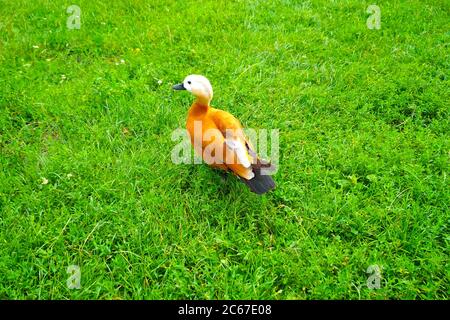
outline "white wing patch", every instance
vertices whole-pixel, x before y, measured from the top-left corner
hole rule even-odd
[[[225,139],[225,141],[226,145],[236,153],[239,163],[243,165],[246,168],[250,168],[251,164],[248,158],[247,151],[245,145],[240,141],[236,139]]]

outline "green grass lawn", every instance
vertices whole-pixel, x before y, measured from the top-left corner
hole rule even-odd
[[[387,1],[326,0],[222,1],[87,1],[1,0],[0,11],[0,299],[436,299],[449,299],[450,287],[449,244],[449,200],[450,2],[441,0]],[[192,95],[171,91],[171,86],[193,72],[209,77],[216,93],[212,105],[233,113],[246,127],[276,129],[280,131],[280,158],[276,190],[260,197],[231,175],[226,180],[206,165],[172,164],[172,131],[184,125]],[[366,7],[375,3],[381,8],[381,29],[368,29]],[[67,29],[68,7],[74,3],[81,8],[81,29]],[[68,265],[81,267],[81,289],[68,289]],[[367,268],[375,264],[381,268],[380,289],[369,289]]]

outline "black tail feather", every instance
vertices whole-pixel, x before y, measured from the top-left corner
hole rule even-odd
[[[251,190],[253,192],[260,195],[265,193],[275,188],[275,183],[271,176],[269,175],[262,175],[261,172],[261,168],[254,168],[253,172],[254,172],[255,176],[252,179],[248,180],[241,178],[242,181],[247,184],[247,185]]]

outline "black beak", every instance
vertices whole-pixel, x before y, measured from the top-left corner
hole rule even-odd
[[[173,89],[176,90],[186,90],[186,88],[185,88],[183,83],[179,83],[181,84],[177,84],[173,86]]]

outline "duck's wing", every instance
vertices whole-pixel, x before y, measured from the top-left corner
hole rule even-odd
[[[239,160],[239,164],[230,164],[226,163],[227,167],[237,174],[245,184],[247,184],[251,191],[261,195],[275,188],[275,183],[271,177],[271,176],[262,173],[262,169],[271,171],[274,170],[274,166],[269,162],[259,159],[250,142],[245,135],[240,123],[234,116],[227,112],[215,109],[212,113],[212,117],[216,126],[224,137],[225,144],[236,156]]]
[[[230,132],[233,136],[245,139],[245,135],[243,133],[243,129],[241,124],[238,119],[231,114],[225,111],[217,109],[211,108],[210,112],[212,120],[213,120],[217,127],[222,133],[225,137],[227,130],[231,130]]]
[[[227,166],[238,175],[247,179],[251,179],[254,175],[252,171],[252,164],[256,162],[256,158],[254,158],[254,151],[251,154],[250,143],[244,133],[240,122],[231,114],[225,111],[211,108],[211,118],[214,122],[218,130],[222,133],[226,147],[237,158],[238,162],[234,164],[227,163]]]
[[[258,157],[253,146],[251,142],[244,133],[241,123],[231,114],[222,110],[215,109],[211,108],[213,110],[212,117],[217,127],[224,137],[227,145],[231,148],[240,150],[240,154],[247,154],[252,165],[259,168],[270,167],[271,163]]]

